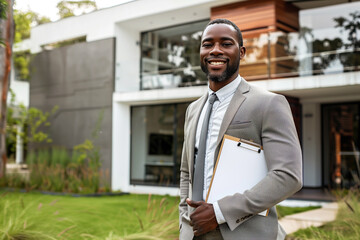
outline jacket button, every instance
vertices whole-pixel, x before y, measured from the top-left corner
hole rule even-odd
[[[239,223],[240,221],[240,219],[238,219],[237,218],[236,223]]]

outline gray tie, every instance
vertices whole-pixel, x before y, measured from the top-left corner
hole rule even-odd
[[[208,126],[210,117],[212,111],[213,103],[216,101],[217,97],[215,93],[212,93],[209,98],[208,101],[209,102],[204,119],[201,130],[199,145],[198,153],[196,159],[194,176],[193,185],[193,193],[192,200],[198,201],[202,201],[203,199],[204,176],[204,166],[206,151],[206,146],[208,130]]]

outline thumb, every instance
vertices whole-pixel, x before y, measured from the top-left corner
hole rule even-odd
[[[186,201],[188,205],[194,208],[196,208],[200,206],[205,202],[201,201],[195,201],[191,200],[188,198],[187,197]]]

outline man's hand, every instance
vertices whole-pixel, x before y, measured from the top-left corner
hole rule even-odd
[[[192,213],[190,217],[191,221],[190,224],[193,228],[193,231],[195,236],[199,236],[211,231],[215,229],[218,225],[213,207],[213,205],[202,201],[193,201],[188,198],[186,201],[188,205],[194,208],[196,208],[194,212]]]

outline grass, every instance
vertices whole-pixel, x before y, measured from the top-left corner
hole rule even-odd
[[[178,197],[163,196],[133,195],[93,197],[80,197],[44,195],[39,193],[0,192],[0,240],[18,240],[34,239],[39,240],[43,239],[48,240],[58,239],[79,240],[153,240],[178,239]],[[307,210],[307,208],[278,207],[278,211],[282,216],[286,214]]]
[[[339,209],[335,221],[328,223],[321,227],[317,228],[313,227],[302,229],[287,237],[288,240],[306,240],[310,239],[339,240],[356,240],[360,239],[360,193],[359,189],[354,191],[350,191],[347,196],[339,201]]]
[[[317,209],[322,207],[320,206],[316,206],[298,207],[288,207],[277,205],[276,207],[278,215],[278,218],[281,218],[287,215],[290,215],[302,212]]]
[[[21,239],[94,239],[120,240],[124,239],[148,239],[147,236],[151,236],[151,239],[173,239],[177,238],[166,238],[166,236],[177,236],[178,232],[178,212],[177,210],[178,198],[174,197],[166,197],[162,200],[163,196],[152,196],[150,200],[148,195],[126,195],[115,197],[76,198],[68,196],[53,196],[34,193],[1,193],[0,204],[0,240]],[[22,234],[27,234],[33,238],[11,238],[8,236],[16,236]]]

